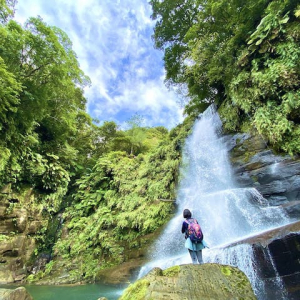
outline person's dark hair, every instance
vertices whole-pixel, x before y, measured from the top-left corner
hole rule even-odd
[[[184,209],[183,213],[183,217],[186,218],[191,218],[192,215],[190,210],[188,209]]]

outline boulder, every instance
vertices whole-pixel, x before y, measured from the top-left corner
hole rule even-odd
[[[12,289],[4,289],[0,288],[0,299],[3,300],[34,300],[24,287],[18,287],[20,288]]]
[[[233,247],[237,244],[247,244],[251,245],[253,252],[253,257],[256,263],[258,273],[260,278],[264,281],[266,292],[271,296],[273,292],[276,299],[276,291],[272,291],[274,288],[274,282],[279,282],[286,291],[287,295],[287,299],[293,300],[296,299],[300,299],[300,221],[277,228],[237,242],[228,246],[228,247]]]
[[[210,264],[194,265],[191,264],[176,266],[170,268],[163,271],[159,268],[155,268],[142,278],[138,280],[127,288],[119,300],[143,300],[151,299],[160,300],[166,299],[179,300],[185,299],[194,300],[203,299],[218,300],[246,299],[250,300],[256,298],[249,281],[245,274],[237,268],[231,266],[208,263]]]

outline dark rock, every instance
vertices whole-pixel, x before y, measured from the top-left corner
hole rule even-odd
[[[244,244],[246,243],[252,245],[253,253],[257,268],[261,278],[265,280],[266,289],[270,295],[274,292],[274,282],[280,280],[280,281],[287,292],[287,299],[292,300],[300,299],[300,222],[298,222],[268,231],[244,240],[238,242],[237,244]],[[228,247],[235,246],[233,244]]]
[[[266,184],[264,184],[260,183],[260,186],[257,187],[257,189],[263,196],[275,194],[283,194],[287,192],[288,192],[290,185],[287,181],[281,181],[277,180],[270,183]],[[258,181],[260,181],[260,173],[258,176]]]
[[[271,206],[277,206],[282,205],[286,203],[289,203],[287,197],[278,195],[272,195],[274,196],[266,197],[266,198]]]
[[[51,260],[51,258],[50,254],[45,253],[41,253],[34,263],[31,273],[34,274],[38,273],[37,272],[45,270],[45,267],[47,263]]]
[[[300,213],[300,201],[294,201],[287,203],[282,206],[287,215],[291,218],[298,219],[299,219]]]
[[[266,198],[270,200],[270,204],[276,206],[285,204],[288,201],[295,201],[296,199],[300,199],[300,161],[299,157],[293,158],[287,155],[282,156],[274,154],[271,149],[267,148],[265,143],[261,137],[257,134],[252,136],[237,134],[238,135],[228,137],[227,139],[228,149],[230,149],[230,155],[234,172],[234,176],[237,183],[240,187],[254,187]]]
[[[14,249],[13,250],[9,250],[2,253],[3,257],[17,257],[19,254],[18,250]]]
[[[292,233],[282,238],[275,240],[268,245],[268,249],[270,253],[277,271],[280,276],[286,276],[286,275],[290,276],[300,271],[300,234]]]

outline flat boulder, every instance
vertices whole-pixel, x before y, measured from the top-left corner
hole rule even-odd
[[[152,299],[159,300],[199,300],[197,299],[206,300],[223,300],[244,299],[251,300],[257,299],[252,289],[250,282],[244,273],[237,268],[231,266],[208,263],[209,264],[197,265],[192,264],[176,266],[163,270],[159,268],[155,268],[146,275],[128,287],[119,300],[148,300]]]
[[[23,287],[18,287],[20,288],[12,289],[5,289],[0,288],[0,299],[3,300],[33,300],[33,299],[26,289]]]

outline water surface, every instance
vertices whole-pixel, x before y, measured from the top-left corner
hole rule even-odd
[[[60,299],[67,300],[96,300],[101,297],[105,297],[109,300],[117,300],[121,295],[126,286],[122,285],[116,285],[94,284],[87,284],[89,285],[67,286],[48,286],[26,285],[24,286],[33,298],[35,300],[56,300]],[[0,286],[2,288],[16,288],[19,286]]]

